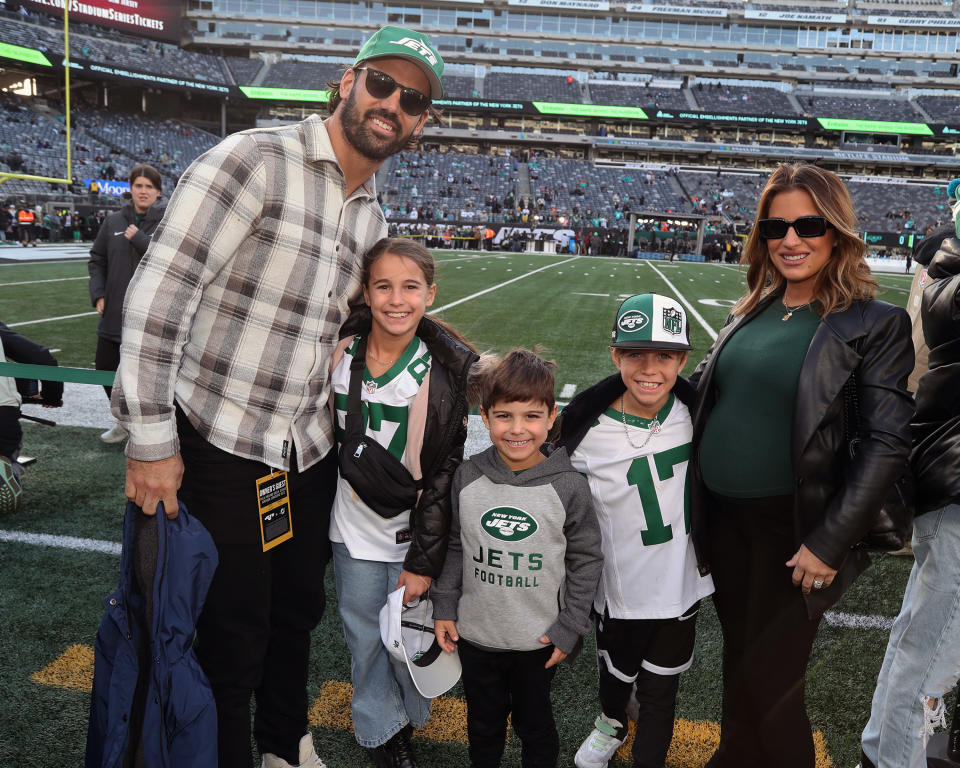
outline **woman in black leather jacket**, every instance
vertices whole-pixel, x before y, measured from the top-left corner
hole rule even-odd
[[[868,564],[866,553],[852,548],[872,525],[888,491],[907,463],[912,402],[905,385],[914,360],[907,313],[874,298],[876,285],[863,258],[866,247],[855,231],[856,219],[849,194],[836,174],[811,166],[782,164],[770,177],[758,203],[757,220],[744,249],[748,293],[738,302],[717,340],[691,378],[702,396],[693,418],[697,481],[693,508],[701,558],[709,561],[716,587],[714,598],[724,637],[721,743],[708,768],[771,765],[781,768],[812,768],[815,761],[811,730],[804,703],[805,670],[820,618]],[[843,426],[843,385],[855,373],[859,399],[859,452],[850,459]]]

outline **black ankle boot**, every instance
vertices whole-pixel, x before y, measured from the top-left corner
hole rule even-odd
[[[394,764],[394,768],[418,768],[415,753],[410,739],[412,732],[412,726],[408,724],[396,734],[391,739],[388,744],[392,749]]]
[[[372,748],[366,748],[366,751],[372,760],[376,768],[394,768],[393,752],[391,743],[389,742]]]

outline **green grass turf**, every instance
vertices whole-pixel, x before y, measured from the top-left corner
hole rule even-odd
[[[560,265],[568,256],[460,254],[440,251],[437,308],[543,267],[550,268],[445,310],[440,316],[456,325],[481,348],[504,352],[517,345],[543,344],[559,364],[558,389],[567,382],[582,388],[613,371],[606,343],[620,295],[650,290],[672,295],[664,277],[693,304],[711,327],[719,328],[729,308],[703,303],[703,299],[733,302],[742,292],[743,272],[732,266],[582,258]],[[105,596],[116,587],[119,558],[9,542],[0,544],[0,682],[7,697],[0,725],[0,764],[42,766],[79,765],[84,751],[88,694],[33,683],[29,676],[58,657],[70,644],[92,644]],[[25,508],[0,522],[4,530],[79,536],[119,541],[123,506],[123,456],[121,447],[101,444],[96,429],[42,426],[25,422],[25,453],[39,457],[27,474]],[[834,766],[850,766],[857,761],[859,732],[865,722],[886,639],[886,631],[821,626],[811,662],[807,697],[812,724],[824,732]],[[84,275],[84,263],[0,267],[3,321],[12,322],[90,311],[84,281],[4,287],[4,283]],[[697,654],[693,667],[682,677],[678,716],[692,721],[719,719],[721,638],[712,604],[706,600],[698,622]],[[561,765],[568,764],[597,713],[592,637],[576,665],[559,670],[552,690],[561,738]],[[845,596],[837,609],[858,614],[896,615],[912,560],[881,555]],[[314,636],[310,688],[311,701],[326,680],[349,681],[349,663],[329,578],[330,608]],[[89,368],[94,355],[96,317],[24,326],[21,331],[43,343],[64,350],[56,354],[62,363]],[[332,768],[364,766],[364,757],[348,732],[316,728],[322,756]],[[466,763],[465,745],[422,741],[419,746],[422,766],[459,765]],[[880,275],[886,299],[903,306],[909,277]],[[693,345],[688,373],[710,345],[710,336],[692,319]],[[519,744],[511,738],[504,767],[519,766]]]

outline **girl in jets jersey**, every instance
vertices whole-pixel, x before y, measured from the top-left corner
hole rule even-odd
[[[450,328],[423,315],[435,297],[433,257],[427,249],[412,240],[387,238],[378,242],[363,258],[362,279],[365,308],[354,312],[341,330],[341,340],[332,359],[333,404],[338,445],[343,443],[352,361],[363,338],[366,356],[359,397],[365,436],[376,441],[407,468],[421,491],[412,509],[388,519],[367,505],[341,473],[331,516],[330,530],[339,610],[352,660],[354,734],[376,766],[409,768],[417,766],[409,739],[412,728],[422,728],[429,717],[430,700],[420,695],[405,664],[392,658],[381,641],[379,615],[389,593],[403,585],[407,603],[423,595],[442,568],[448,539],[450,515],[449,489],[452,476],[461,459],[466,433],[468,373],[477,356],[471,347]]]

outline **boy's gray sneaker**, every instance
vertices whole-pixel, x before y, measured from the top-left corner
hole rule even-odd
[[[122,443],[128,436],[128,432],[119,422],[115,422],[112,428],[100,434],[100,439],[104,442],[110,444]]]
[[[610,760],[625,740],[627,729],[618,721],[602,714],[596,719],[594,729],[581,745],[574,758],[574,762],[577,768],[607,768]]]

